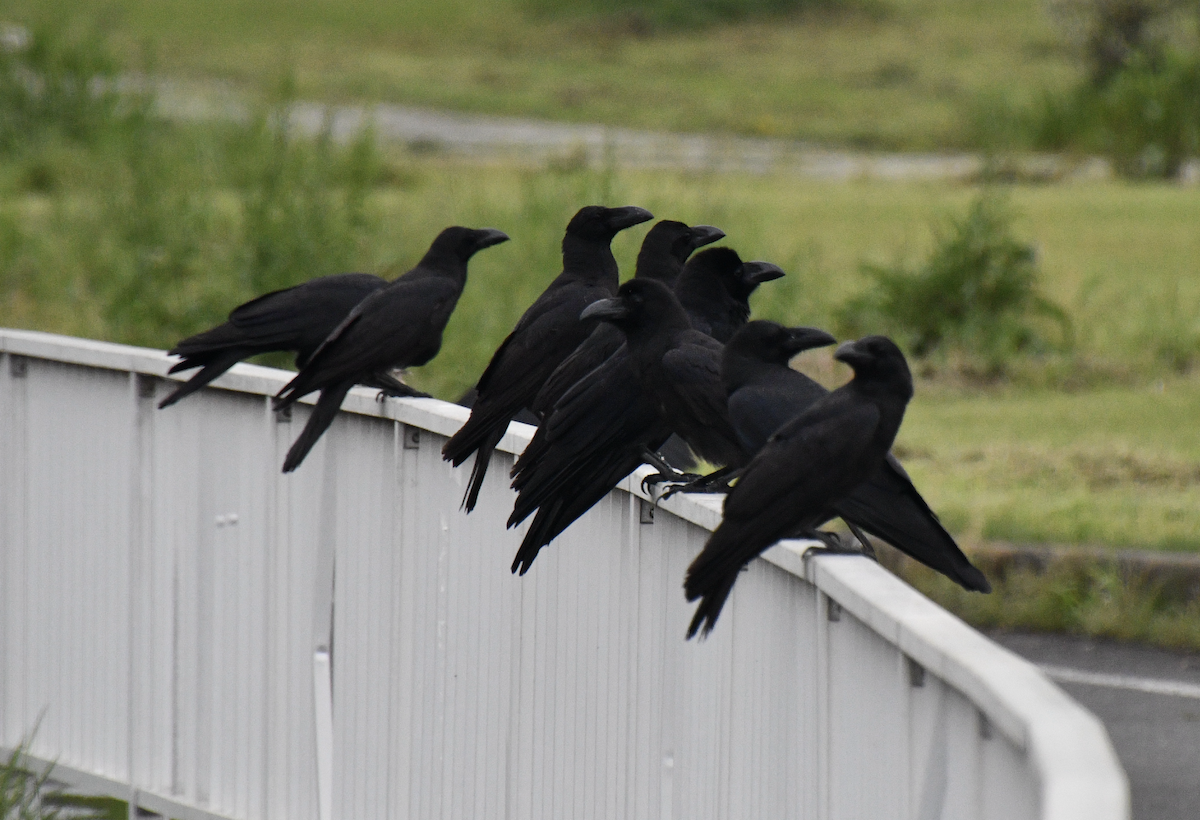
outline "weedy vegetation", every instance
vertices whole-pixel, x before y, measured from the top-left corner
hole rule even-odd
[[[956,585],[899,554],[889,551],[882,559],[885,564],[924,594],[978,628],[1064,632],[1123,641],[1147,643],[1177,650],[1200,651],[1200,600],[1192,590],[1177,590],[1166,579],[1157,579],[1148,573],[1125,570],[1117,562],[1100,557],[1067,554],[1054,558],[1042,566],[1006,566],[978,555],[973,558],[993,583],[993,592],[987,596],[968,593]]]
[[[65,794],[52,782],[53,766],[38,767],[29,759],[28,748],[31,739],[27,737],[13,749],[6,759],[0,760],[0,820],[121,820],[128,816],[128,804],[116,799]]]
[[[872,282],[868,290],[844,303],[834,316],[843,335],[855,337],[871,332],[891,335],[913,355],[923,359],[938,354],[943,358],[957,354],[977,361],[986,375],[1002,374],[1005,363],[1017,355],[1070,349],[1072,327],[1064,310],[1038,293],[1037,249],[1012,235],[1011,218],[1001,201],[986,194],[972,203],[967,213],[937,233],[935,246],[925,261],[914,270],[902,264],[887,266],[864,264],[861,271]]]
[[[1200,152],[1200,14],[1195,4],[1179,0],[1058,0],[1050,4],[1066,47],[1073,51],[1086,71],[1069,85],[1045,86],[1025,108],[1008,106],[1000,99],[996,107],[1010,122],[1001,141],[1013,146],[1107,156],[1118,174],[1131,179],[1170,179],[1179,176],[1188,160]],[[976,131],[982,136],[1001,116],[979,118]]]

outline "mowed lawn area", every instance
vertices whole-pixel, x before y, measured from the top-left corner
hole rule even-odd
[[[928,149],[975,145],[988,140],[999,98],[1021,106],[1039,98],[1043,90],[1064,88],[1083,75],[1081,63],[1043,0],[828,0],[794,3],[797,12],[740,18],[736,12],[769,3],[731,0],[719,24],[703,25],[702,5],[663,0],[603,3],[593,0],[250,0],[118,0],[93,7],[68,0],[7,0],[0,12],[0,23],[94,19],[132,64],[145,52],[152,71],[173,77],[227,80],[246,88],[268,88],[291,70],[303,98],[379,100],[461,110],[663,129],[790,137],[871,148]],[[666,6],[686,10],[671,17],[658,12]]]

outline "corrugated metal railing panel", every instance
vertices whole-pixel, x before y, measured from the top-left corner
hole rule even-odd
[[[496,455],[477,510],[467,517],[458,510],[466,473],[441,461],[440,447],[467,411],[430,400],[379,403],[359,390],[298,472],[282,477],[278,465],[310,411],[301,404],[290,421],[274,418],[268,399],[287,376],[243,365],[175,408],[156,410],[169,360],[157,352],[31,333],[0,331],[0,620],[0,746],[13,747],[45,711],[31,750],[97,789],[118,783],[139,791],[138,802],[181,817],[278,818],[493,817],[524,818],[1023,818],[1119,820],[1128,816],[1127,786],[1100,726],[1030,666],[986,641],[867,560],[834,556],[803,561],[795,544],[781,544],[747,569],[710,640],[683,641],[691,610],[679,588],[686,568],[719,518],[719,500],[675,497],[646,522],[635,476],[546,549],[524,579],[507,569],[524,530],[502,528],[513,499],[503,479],[529,431],[515,424]]]
[[[155,379],[134,373],[10,356],[3,369],[5,540],[1,554],[5,582],[2,741],[12,747],[37,723],[32,754],[232,817],[314,817],[312,650],[315,556],[323,511],[309,502],[321,485],[307,476],[289,484],[279,479],[276,462],[291,441],[277,432],[264,397],[213,390],[179,413],[155,410]],[[302,485],[300,504],[290,503],[296,485]]]

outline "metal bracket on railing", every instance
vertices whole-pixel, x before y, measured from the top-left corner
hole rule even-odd
[[[978,724],[980,737],[985,740],[989,740],[993,737],[994,731],[991,722],[985,713],[978,711]]]
[[[925,668],[910,657],[906,657],[906,661],[910,686],[914,688],[919,688],[924,686],[925,682]]]
[[[836,601],[833,598],[827,597],[827,621],[834,622],[840,621],[842,609],[841,605]]]
[[[415,426],[414,425],[403,425],[403,449],[408,450],[418,450],[420,447],[420,437],[421,429]]]
[[[22,378],[26,377],[28,370],[28,363],[26,357],[9,354],[9,359],[10,375],[14,378]]]
[[[639,499],[640,516],[639,520],[641,524],[654,524],[655,520],[655,509],[656,505],[654,502],[644,499]]]
[[[128,810],[127,814],[128,820],[145,820],[148,818],[162,818],[164,815],[141,806],[140,804],[142,791],[140,789],[134,788],[128,801]]]

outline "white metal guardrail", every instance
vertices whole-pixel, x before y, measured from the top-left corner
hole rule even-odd
[[[631,479],[546,550],[524,580],[507,571],[522,532],[503,529],[512,496],[502,481],[488,482],[471,517],[457,510],[464,474],[441,462],[440,443],[464,421],[466,410],[434,400],[375,401],[372,391],[354,390],[333,428],[294,475],[278,472],[307,407],[290,423],[275,419],[268,400],[288,375],[245,364],[174,408],[155,410],[170,360],[160,352],[28,332],[0,331],[0,746],[14,747],[42,716],[30,752],[79,787],[127,798],[142,809],[179,818],[820,818],[1022,818],[1116,820],[1128,817],[1128,786],[1102,726],[1029,664],[990,642],[866,559],[840,556],[800,557],[803,545],[782,543],[750,566],[709,641],[682,640],[691,612],[680,590],[684,570],[720,517],[718,500],[675,496],[654,514]],[[492,475],[502,477],[530,430],[514,423],[495,457]]]

